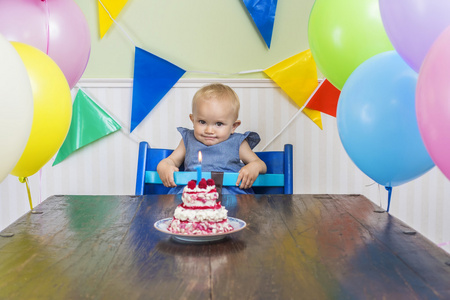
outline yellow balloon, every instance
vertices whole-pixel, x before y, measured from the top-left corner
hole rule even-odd
[[[26,44],[17,42],[10,42],[14,47],[22,59],[27,70],[32,89],[34,109],[32,126],[29,138],[24,151],[18,162],[10,174],[20,177],[27,177],[33,175],[45,165],[56,153],[64,141],[69,129],[72,115],[72,102],[69,85],[63,73],[56,63],[47,55],[36,48]]]

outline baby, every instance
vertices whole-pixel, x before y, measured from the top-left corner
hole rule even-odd
[[[259,135],[255,132],[235,133],[236,128],[242,123],[238,119],[240,105],[238,95],[229,87],[222,84],[210,84],[200,89],[194,96],[192,103],[192,112],[189,116],[193,124],[194,130],[178,127],[177,129],[182,134],[182,139],[177,147],[170,156],[162,160],[157,167],[157,171],[165,187],[176,187],[168,193],[180,193],[183,187],[177,187],[175,183],[173,173],[179,170],[180,165],[184,162],[185,171],[195,171],[195,166],[199,164],[198,159],[198,151],[202,151],[202,171],[209,172],[213,171],[220,172],[239,172],[235,187],[223,187],[222,194],[232,194],[253,193],[251,187],[259,174],[264,174],[267,168],[265,164],[252,150],[260,141]]]

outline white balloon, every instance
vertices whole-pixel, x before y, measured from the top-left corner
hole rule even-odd
[[[20,56],[10,42],[9,42],[0,34],[0,183],[11,172],[20,158],[27,144],[32,125],[33,117],[33,97],[30,80],[24,64]]]

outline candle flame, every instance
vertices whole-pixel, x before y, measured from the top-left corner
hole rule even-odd
[[[202,155],[201,151],[198,151],[198,158],[200,164],[202,161]]]

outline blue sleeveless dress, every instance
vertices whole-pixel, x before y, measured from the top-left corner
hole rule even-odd
[[[184,162],[185,171],[196,171],[195,166],[199,165],[198,158],[198,151],[202,151],[202,172],[209,172],[213,171],[218,172],[233,172],[237,173],[244,166],[239,157],[239,148],[243,141],[246,139],[252,150],[260,141],[260,137],[257,133],[248,131],[243,134],[237,133],[231,134],[227,140],[211,146],[207,146],[197,140],[194,135],[194,130],[178,127],[177,129],[182,136],[186,150],[186,154]],[[230,187],[222,187],[222,194],[254,194],[253,189],[242,189],[234,186]],[[178,186],[169,190],[169,194],[175,194],[182,193],[184,186]]]

